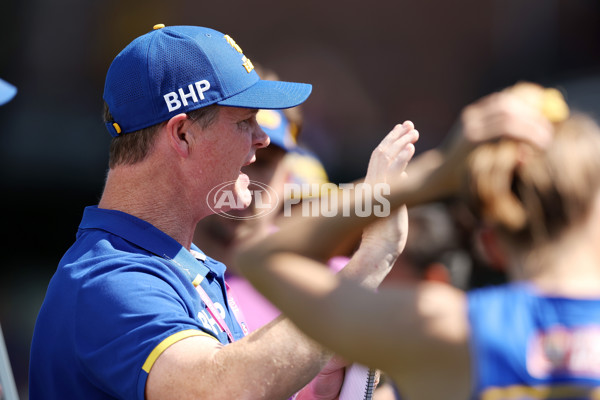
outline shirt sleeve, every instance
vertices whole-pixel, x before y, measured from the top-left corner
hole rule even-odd
[[[166,348],[176,342],[191,336],[207,334],[197,319],[198,299],[192,286],[180,281],[178,276],[158,261],[143,264],[131,263],[104,268],[100,266],[91,273],[77,295],[75,339],[79,359],[88,378],[102,390],[117,398],[130,399],[144,399],[145,382],[153,363]]]

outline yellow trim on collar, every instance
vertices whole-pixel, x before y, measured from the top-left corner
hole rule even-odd
[[[192,282],[195,288],[196,287],[201,283],[204,278],[199,274],[198,273]]]
[[[141,368],[147,373],[149,373],[153,365],[159,356],[169,347],[173,344],[179,341],[190,337],[197,336],[206,336],[218,341],[215,337],[208,334],[202,331],[194,329],[190,329],[188,330],[180,331],[166,338],[154,348]]]

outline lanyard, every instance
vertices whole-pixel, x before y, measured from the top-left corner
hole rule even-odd
[[[244,334],[244,336],[248,335],[249,331],[243,314],[241,310],[238,306],[235,300],[232,288],[225,282],[228,300],[229,305],[233,313],[235,318],[241,327]]]
[[[192,282],[200,296],[202,300],[207,306],[209,312],[213,317],[221,329],[226,332],[230,342],[234,342],[234,338],[226,323],[210,298],[206,292],[201,286],[200,283],[204,278],[198,274]],[[237,305],[232,294],[232,290],[229,285],[225,282],[227,293],[227,300],[236,320],[242,328],[244,336],[248,335],[248,329],[241,311]],[[297,393],[291,397],[287,400],[295,400],[297,396]]]
[[[226,332],[230,342],[234,342],[235,341],[234,337],[222,316],[206,292],[201,286],[200,283],[204,278],[198,274],[192,282],[196,290],[207,307],[208,311],[214,319],[222,331]],[[234,317],[242,328],[244,335],[248,335],[248,329],[240,309],[238,308],[237,304],[229,292],[231,288],[226,283],[227,298],[230,308],[234,315]]]

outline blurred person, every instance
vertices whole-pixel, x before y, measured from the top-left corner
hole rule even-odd
[[[12,370],[12,368],[5,343],[3,331],[0,326],[0,399],[13,400],[18,399],[18,393]],[[9,102],[14,98],[17,93],[17,88],[11,84],[0,78],[0,106]]]
[[[455,224],[454,218],[446,202],[437,202],[418,206],[408,209],[409,229],[406,243],[403,251],[397,259],[392,269],[381,284],[379,288],[393,287],[399,284],[414,284],[422,281],[443,283],[464,289],[470,269],[470,261],[458,237],[458,230]],[[393,380],[386,374],[382,374],[381,380],[374,393],[373,400],[399,400],[403,398]]]
[[[289,183],[299,183],[299,179],[305,180],[307,173],[312,173],[313,166],[307,166],[305,151],[298,143],[303,123],[302,113],[299,106],[282,110],[260,110],[256,116],[258,125],[270,137],[270,146],[257,150],[255,162],[243,168],[243,172],[250,178],[250,188],[259,192],[253,196],[253,200],[247,208],[240,210],[230,210],[227,215],[213,214],[202,219],[196,227],[193,241],[203,252],[227,265],[231,265],[231,258],[235,248],[246,241],[264,237],[276,230],[276,220],[281,212],[285,201],[284,184]],[[226,271],[225,278],[227,283],[241,307],[249,332],[256,330],[277,317],[281,313],[248,283],[244,278],[232,272],[231,268]],[[279,76],[272,70],[256,64],[255,69],[262,80],[279,81]]]
[[[249,207],[242,210],[231,210],[225,215],[214,214],[206,217],[198,223],[194,235],[194,243],[210,256],[232,266],[231,257],[237,248],[248,242],[269,235],[277,230],[277,220],[284,217],[283,212],[284,204],[295,199],[286,197],[285,184],[304,185],[321,185],[329,182],[326,171],[316,156],[297,142],[301,135],[302,115],[298,107],[292,109],[280,110],[260,110],[257,114],[257,123],[270,139],[270,146],[256,151],[256,162],[243,168],[243,172],[249,176],[251,189],[258,191]],[[278,317],[281,313],[244,278],[238,274],[233,273],[235,266],[226,270],[225,279],[229,292],[234,296],[243,314],[249,332],[255,331]],[[343,381],[347,368],[345,360],[340,359],[334,364],[340,367],[330,372],[328,378],[334,380]],[[328,263],[336,272],[343,268],[349,261],[351,253],[347,255],[333,257]],[[277,75],[262,68],[256,68],[259,75],[270,80],[278,80]],[[305,398],[303,393],[297,400]],[[304,193],[310,195],[316,193]]]
[[[488,96],[465,108],[461,116],[462,128],[445,151],[436,151],[420,170],[409,169],[407,180],[392,183],[390,203],[412,206],[438,200],[452,194],[462,194],[484,223],[490,226],[510,268],[512,283],[465,292],[444,284],[424,283],[369,290],[341,276],[331,274],[321,263],[336,240],[369,223],[372,218],[347,217],[296,219],[268,239],[240,253],[239,264],[244,275],[308,335],[347,359],[383,369],[395,381],[407,399],[595,399],[600,394],[600,375],[597,350],[600,346],[600,228],[600,129],[595,121],[584,115],[569,116],[568,108],[557,91],[525,83]]]
[[[156,25],[154,30],[135,39],[114,59],[108,71],[104,91],[106,127],[113,137],[105,186],[98,205],[86,208],[74,244],[65,254],[51,280],[35,326],[30,363],[30,399],[193,398],[228,399],[284,399],[297,393],[299,398],[334,399],[342,382],[328,378],[338,368],[332,354],[305,336],[283,316],[247,336],[237,305],[227,292],[224,280],[225,265],[205,255],[192,241],[196,224],[217,208],[209,194],[220,185],[231,183],[230,190],[222,192],[235,200],[220,208],[221,212],[250,205],[249,178],[239,170],[255,161],[255,152],[269,144],[269,138],[256,123],[257,109],[282,109],[296,106],[307,99],[312,88],[306,84],[261,80],[239,46],[229,35],[205,27]],[[363,234],[363,242],[340,275],[354,278],[367,287],[376,287],[389,271],[403,245],[406,232],[406,212],[400,211]],[[378,176],[402,171],[412,156],[418,133],[409,122],[394,127],[392,141],[386,141],[372,159],[367,174]],[[316,376],[315,384],[301,389]]]
[[[203,251],[210,256],[218,259],[226,265],[230,264],[233,250],[237,245],[250,237],[262,237],[272,232],[275,228],[275,222],[285,202],[284,184],[289,182],[300,183],[299,181],[322,182],[322,178],[318,178],[314,171],[318,166],[327,179],[323,168],[316,159],[317,167],[308,164],[307,152],[298,142],[303,124],[302,113],[299,106],[281,110],[259,110],[256,116],[258,125],[270,137],[270,146],[257,150],[255,162],[242,168],[243,172],[250,177],[251,189],[261,192],[258,199],[254,198],[247,208],[229,211],[226,216],[215,214],[210,215],[200,221],[195,231],[194,242],[202,247]],[[279,76],[272,70],[255,64],[255,70],[262,80],[279,81]],[[306,174],[311,174],[310,179]]]
[[[267,300],[244,278],[235,272],[231,257],[237,248],[250,241],[265,237],[277,230],[277,222],[286,200],[284,186],[287,183],[299,184],[308,182],[321,183],[326,174],[318,160],[299,145],[296,140],[299,135],[298,124],[288,119],[289,113],[285,113],[281,110],[259,110],[256,116],[257,123],[270,139],[269,147],[257,149],[255,162],[243,168],[243,172],[248,175],[250,182],[249,189],[255,190],[252,203],[245,209],[228,211],[226,215],[212,214],[202,219],[196,226],[193,242],[209,256],[231,267],[225,272],[225,280],[228,291],[240,308],[245,323],[249,332],[253,332],[277,318],[282,313]],[[328,381],[343,382],[346,363],[343,359],[335,359],[322,374],[327,376]],[[312,390],[306,389],[296,397],[296,400],[309,399],[315,395]],[[318,377],[307,386],[315,392],[324,390],[316,386],[322,378]],[[350,259],[345,258],[342,268]],[[274,75],[267,75],[273,81]],[[319,165],[322,170],[318,171]]]
[[[249,207],[242,210],[230,210],[226,216],[215,214],[203,218],[196,227],[193,241],[206,254],[228,265],[232,263],[231,257],[237,247],[246,241],[266,236],[276,230],[276,220],[283,207],[284,199],[284,185],[292,181],[292,170],[285,160],[298,147],[294,133],[295,129],[284,113],[279,110],[260,110],[256,117],[258,125],[270,137],[270,146],[257,150],[255,162],[243,168],[243,172],[249,177],[251,189],[258,191]],[[248,283],[245,279],[228,269],[225,279],[241,308],[249,331],[252,332],[276,318],[281,313]]]
[[[461,264],[458,255],[463,253],[458,236],[458,231],[448,206],[443,201],[410,208],[408,212],[409,224],[409,230],[406,244],[402,253],[396,261],[394,267],[382,283],[381,287],[400,282],[435,281],[450,284],[463,288],[465,279],[464,275],[469,273],[462,269],[469,267]]]
[[[503,261],[502,255],[495,252],[490,252],[485,250],[487,242],[494,237],[493,232],[489,228],[482,226],[467,204],[461,198],[455,197],[445,202],[455,223],[456,231],[456,240],[461,251],[454,254],[456,263],[462,266],[452,273],[453,284],[465,290],[492,285],[507,283],[506,266]]]

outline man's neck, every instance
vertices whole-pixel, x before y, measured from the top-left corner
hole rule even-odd
[[[118,167],[109,171],[103,193],[98,206],[101,208],[117,210],[130,214],[151,224],[173,238],[186,248],[190,248],[196,223],[200,218],[187,196],[184,188],[179,187],[175,188],[173,183],[178,181],[171,176],[168,171],[148,171],[149,165]],[[152,177],[151,182],[147,177]]]

